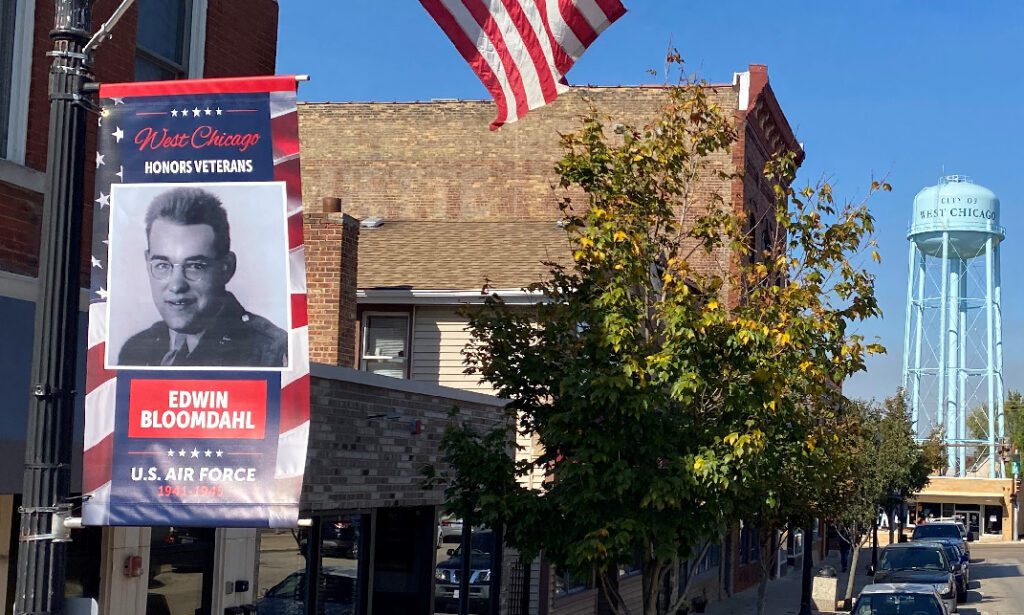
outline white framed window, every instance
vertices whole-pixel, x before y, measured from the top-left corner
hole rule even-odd
[[[207,0],[137,0],[138,14],[136,37],[135,80],[140,81],[153,81],[202,77],[204,56],[206,23]]]
[[[35,9],[35,0],[0,0],[0,158],[19,164],[24,164],[28,121],[29,90],[31,71]]]
[[[409,350],[409,332],[410,316],[406,313],[382,312],[368,312],[363,314],[362,323],[362,338],[360,368],[365,371],[396,378],[407,378]]]

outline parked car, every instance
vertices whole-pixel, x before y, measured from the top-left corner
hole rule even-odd
[[[900,583],[869,584],[861,591],[851,615],[948,615],[949,612],[932,585]]]
[[[877,569],[868,568],[874,579],[874,583],[900,584],[905,583],[930,585],[938,593],[949,612],[957,612],[957,584],[944,545],[935,542],[917,541],[906,543],[899,543],[887,546],[881,553]]]
[[[438,524],[437,543],[437,548],[441,548],[445,544],[456,544],[461,542],[461,536],[463,523],[461,519],[450,514],[446,514],[441,517]]]
[[[971,532],[967,532],[965,526],[960,523],[952,521],[940,521],[923,524],[916,526],[910,540],[950,539],[958,541],[962,543],[962,547],[969,559],[970,555],[970,550],[969,543],[975,539]]]
[[[969,557],[963,549],[961,542],[950,539],[936,539],[929,542],[936,542],[942,544],[946,550],[947,557],[950,561],[951,569],[955,577],[957,584],[957,596],[958,602],[965,602],[967,591],[970,581],[970,562]]]
[[[494,550],[494,533],[490,530],[473,530],[471,542],[469,592],[469,613],[483,615],[489,614],[490,593],[491,561]],[[463,558],[462,547],[447,550],[449,558],[438,564],[435,570],[435,613],[457,613],[459,605],[460,577]]]
[[[321,569],[321,585],[319,590],[321,614],[326,615],[355,615],[356,601],[356,578],[353,571],[334,566],[326,566]],[[269,589],[256,603],[258,615],[297,615],[305,613],[306,585],[306,570],[299,570],[292,573],[276,585]]]
[[[357,524],[347,517],[333,520],[325,520],[321,528],[321,555],[326,557],[356,559],[357,555],[359,534]],[[308,532],[301,532],[299,539],[299,548],[301,556],[306,557]]]

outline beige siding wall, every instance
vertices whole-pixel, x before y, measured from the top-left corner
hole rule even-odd
[[[416,308],[415,313],[412,346],[412,362],[410,372],[411,379],[487,394],[493,394],[493,388],[485,383],[479,383],[479,376],[463,374],[465,367],[463,363],[462,351],[470,340],[470,335],[467,330],[468,320],[457,313],[457,306]]]

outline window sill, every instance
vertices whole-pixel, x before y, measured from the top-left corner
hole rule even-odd
[[[26,166],[9,161],[10,160],[0,159],[0,182],[7,183],[23,189],[38,193],[43,194],[45,187],[45,173],[36,170]]]

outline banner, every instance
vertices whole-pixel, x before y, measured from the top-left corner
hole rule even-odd
[[[308,339],[295,78],[289,76],[101,85],[92,245],[83,480],[83,522],[88,525],[247,527],[295,527],[305,462],[309,422]]]

